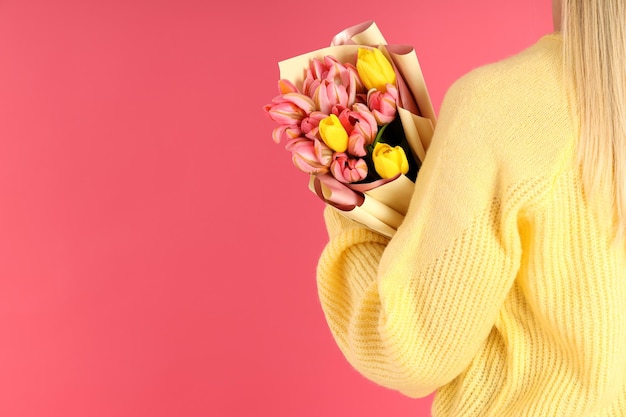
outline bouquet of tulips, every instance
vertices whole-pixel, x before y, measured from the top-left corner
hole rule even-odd
[[[431,139],[436,121],[417,58],[412,47],[400,45],[388,45],[374,22],[366,22],[345,30],[334,37],[331,46],[280,62],[279,95],[263,108],[270,118],[278,123],[272,134],[275,143],[284,142],[287,150],[291,152],[294,165],[302,171],[310,175],[309,188],[324,201],[338,209],[345,215],[386,236],[392,236],[406,214],[416,176]]]

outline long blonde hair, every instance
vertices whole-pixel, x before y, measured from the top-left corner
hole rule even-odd
[[[611,209],[616,221],[616,236],[622,240],[626,231],[626,0],[562,0],[562,24],[565,70],[572,74],[576,92],[577,105],[580,117],[580,135],[577,152],[582,169],[585,194],[593,200],[595,196],[601,193],[611,193],[613,203]]]

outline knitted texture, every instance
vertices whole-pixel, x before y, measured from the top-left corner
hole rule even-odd
[[[622,246],[613,245],[613,220],[586,202],[575,154],[578,121],[567,100],[573,91],[563,79],[560,34],[550,34],[515,56],[474,70],[454,83],[444,98],[434,138],[420,171],[408,212],[396,235],[390,240],[355,223],[328,206],[324,213],[330,239],[320,258],[317,277],[320,300],[333,337],[350,364],[371,381],[413,397],[422,397],[436,391],[432,416],[512,416],[626,416],[626,257]],[[609,205],[611,196],[600,196],[600,204]]]

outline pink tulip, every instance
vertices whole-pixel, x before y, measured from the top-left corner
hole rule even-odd
[[[313,174],[319,174],[327,172],[332,158],[332,150],[328,149],[324,144],[315,143],[320,141],[312,141],[301,137],[289,141],[285,148],[292,153],[292,161],[297,168],[306,173]]]
[[[325,79],[328,72],[328,67],[320,60],[315,58],[310,61],[310,65],[307,70],[305,78],[303,84],[302,93],[312,98],[315,92],[320,85],[321,81]]]
[[[308,115],[301,121],[300,128],[303,135],[308,138],[312,140],[316,139],[320,139],[318,135],[318,127],[320,121],[329,115],[318,111],[314,111]]]
[[[374,117],[365,104],[356,103],[351,108],[343,110],[338,117],[345,129],[349,133],[356,128],[360,130],[365,135],[373,139],[377,133],[378,128],[377,123]]]
[[[350,106],[358,100],[359,94],[365,94],[366,90],[361,81],[354,65],[341,63],[331,56],[325,56],[323,60],[317,59],[311,60],[310,66],[307,70],[302,90],[304,94],[314,99],[320,111],[328,113],[329,107],[335,104],[341,104],[345,106]]]
[[[328,147],[325,143],[320,140],[310,140],[306,138],[300,137],[288,141],[285,147],[285,149],[289,151],[303,154],[304,152],[308,155],[307,159],[315,162],[321,166],[329,167],[332,161],[332,158],[334,151]],[[311,147],[312,146],[314,158],[309,155]],[[307,142],[306,145],[299,142]]]
[[[292,152],[292,151],[300,146],[304,146],[305,145],[301,145],[301,142],[305,143],[309,142],[313,142],[312,141],[304,137],[300,136],[295,138],[287,140],[285,144],[285,149],[288,151]]]
[[[363,84],[361,80],[355,67],[351,65],[348,68],[347,66],[350,80],[348,92],[349,96],[349,105],[359,102],[365,103],[362,98],[366,97],[366,89]]]
[[[324,57],[323,67],[327,70],[322,73],[322,79],[326,79],[334,82],[338,84],[347,85],[353,83],[355,84],[355,89],[365,92],[366,90],[359,76],[355,65],[350,63],[342,63],[332,56],[328,55]]]
[[[396,87],[390,84],[387,84],[385,93],[373,89],[368,92],[367,99],[367,104],[379,125],[383,125],[392,122],[396,115],[396,108],[398,97],[398,91]]]
[[[328,71],[328,68],[322,60],[315,58],[311,60],[310,67],[312,74],[315,79],[324,79]]]
[[[366,138],[357,131],[353,131],[348,138],[348,146],[347,151],[352,155],[362,157],[368,154],[367,153],[366,146],[373,142],[371,141],[367,141]]]
[[[280,143],[282,139],[283,140],[287,140],[294,139],[300,136],[302,132],[300,128],[296,125],[280,125],[273,129],[272,135],[273,139],[276,143]]]
[[[323,113],[329,114],[333,106],[337,105],[348,106],[348,94],[344,85],[337,84],[331,81],[323,80],[321,82],[313,94],[313,100],[318,109]]]
[[[302,94],[292,92],[278,96],[273,99],[271,104],[264,106],[264,109],[270,118],[281,125],[297,125],[308,114],[315,110],[315,103],[308,97]]]
[[[314,148],[317,159],[321,164],[328,167],[331,164],[334,152],[324,142],[320,140],[314,140]]]
[[[351,158],[345,153],[335,153],[333,156],[333,160],[330,166],[330,170],[333,176],[339,181],[345,183],[351,183],[363,180],[367,175],[367,164],[363,159],[359,158],[357,159]]]
[[[347,106],[350,106],[356,102],[357,102],[357,93],[363,94],[367,91],[362,82],[359,76],[355,66],[349,63],[343,64],[338,61],[332,56],[325,56],[325,63],[329,69],[325,79],[341,85],[345,86],[348,97]]]
[[[378,132],[378,126],[374,116],[364,104],[356,103],[349,109],[344,110],[338,117],[349,136],[348,149],[348,153],[355,156],[366,156],[366,146],[373,142]]]
[[[356,119],[356,123],[354,125],[354,130],[357,130],[370,141],[374,139],[378,131],[378,125],[374,116],[369,110],[366,105],[357,103],[352,108],[353,110],[349,117]]]
[[[345,85],[349,85],[352,81],[349,67],[350,65],[349,63],[345,64],[340,63],[337,59],[331,56],[324,56],[324,64],[328,70],[324,75],[324,79],[340,84]],[[356,73],[358,78],[358,71],[357,73]]]
[[[302,90],[303,94],[308,95],[306,96],[312,97],[315,91],[321,82],[321,79],[315,77],[313,72],[311,69],[307,69],[306,75],[303,84]]]

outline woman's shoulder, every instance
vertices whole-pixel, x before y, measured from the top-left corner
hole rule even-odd
[[[512,136],[517,138],[527,128],[535,131],[549,129],[557,119],[561,123],[568,123],[562,116],[569,116],[568,94],[564,87],[561,43],[557,34],[545,36],[528,48],[508,58],[474,69],[454,82],[445,95],[440,114],[449,113],[456,117],[464,119],[473,126],[484,131],[496,131],[500,134],[498,140],[502,141],[503,137]]]
[[[564,87],[560,36],[555,34],[545,36],[528,48],[508,58],[474,69],[456,81],[447,92],[441,107],[440,117],[460,126],[457,130],[464,132],[463,137],[451,138],[465,148],[465,143],[480,144],[480,152],[489,154],[506,176],[513,181],[524,180],[537,176],[555,176],[573,153],[575,137],[568,101],[568,94]]]
[[[561,94],[562,68],[561,36],[557,32],[542,37],[531,46],[513,55],[498,61],[481,66],[470,71],[454,82],[449,91],[450,92],[459,94],[476,104],[476,101],[483,101],[488,105],[497,101],[501,104],[503,100],[512,104],[522,102],[550,93]]]

